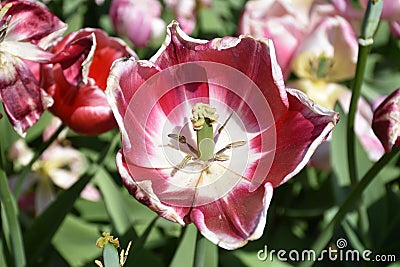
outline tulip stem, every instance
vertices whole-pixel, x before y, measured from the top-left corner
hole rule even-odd
[[[321,252],[325,247],[333,236],[335,228],[339,225],[346,215],[359,199],[364,191],[381,170],[392,160],[397,156],[398,156],[400,151],[397,147],[393,147],[393,150],[389,153],[384,154],[367,172],[363,177],[352,189],[347,197],[344,202],[331,220],[324,229],[311,248],[316,254],[317,258]],[[306,261],[299,265],[305,267],[311,266],[314,263],[311,261]]]
[[[356,74],[352,90],[352,94],[349,111],[347,123],[347,148],[348,164],[350,180],[353,186],[357,183],[358,179],[357,167],[356,162],[356,155],[355,146],[356,138],[354,129],[355,119],[355,115],[357,110],[358,100],[361,94],[361,89],[366,65],[367,57],[371,48],[371,45],[365,46],[359,45],[358,61],[357,63]]]
[[[14,257],[14,263],[16,267],[21,267],[26,266],[26,261],[25,252],[23,244],[21,230],[20,225],[18,221],[18,209],[14,198],[10,191],[8,183],[6,174],[4,170],[5,164],[5,157],[3,149],[0,141],[0,188],[1,210],[2,215],[4,212],[9,231],[4,233],[10,235],[12,250],[11,250]]]
[[[363,82],[367,59],[369,53],[373,43],[373,38],[379,24],[380,15],[383,7],[383,1],[376,1],[370,0],[368,4],[362,24],[361,35],[359,39],[359,50],[355,76],[352,88],[352,94],[347,123],[347,143],[348,165],[351,184],[353,186],[357,183],[358,179],[355,150],[355,134],[354,130],[355,116],[358,104],[358,100],[361,94],[361,89]]]

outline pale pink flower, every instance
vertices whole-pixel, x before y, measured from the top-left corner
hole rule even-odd
[[[197,21],[197,9],[203,6],[208,6],[209,8],[212,4],[212,0],[164,0],[164,2],[168,8],[172,9],[175,15],[175,19],[179,22],[183,31],[187,34],[192,33],[196,25]]]
[[[146,46],[151,39],[156,39],[164,33],[165,25],[164,21],[160,17],[162,10],[161,4],[156,0],[113,0],[109,11],[111,20],[115,31],[121,36],[125,36],[136,46]]]
[[[57,143],[53,143],[48,149],[46,149],[39,159],[33,164],[32,169],[25,179],[22,188],[21,200],[20,205],[25,205],[21,208],[28,210],[33,210],[37,216],[44,211],[56,198],[56,186],[62,189],[67,189],[77,181],[86,168],[86,161],[84,155],[77,150],[71,147],[63,146]],[[8,152],[10,159],[14,161],[18,161],[25,164],[31,160],[32,156],[32,151],[28,148],[23,140],[19,140],[11,146]],[[96,201],[100,199],[100,194],[94,186],[89,184],[85,187],[80,196],[91,201]],[[14,184],[17,177],[11,179]],[[28,198],[33,201],[27,202]]]

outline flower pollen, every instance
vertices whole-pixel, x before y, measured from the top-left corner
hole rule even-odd
[[[193,117],[191,118],[191,122],[192,120],[194,130],[201,130],[206,122],[207,118],[210,124],[211,124],[217,121],[218,119],[218,114],[216,114],[216,109],[211,107],[207,104],[201,103],[196,103],[192,110]]]
[[[96,246],[99,248],[103,248],[106,244],[110,244],[114,245],[117,249],[120,246],[118,238],[114,238],[114,236],[111,236],[109,232],[103,232],[102,235],[102,237],[98,238],[96,242]]]

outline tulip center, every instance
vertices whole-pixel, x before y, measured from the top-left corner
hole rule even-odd
[[[192,116],[191,121],[193,125],[193,128],[196,132],[197,137],[198,157],[201,160],[206,161],[210,160],[214,158],[214,149],[215,145],[214,140],[214,133],[212,124],[213,124],[217,121],[218,117],[216,113],[216,109],[209,106],[209,105],[202,103],[197,103],[192,110]]]
[[[174,133],[168,134],[168,137],[176,141],[180,144],[185,145],[190,152],[187,152],[182,161],[178,164],[174,163],[174,169],[171,174],[171,176],[175,176],[180,170],[185,170],[191,173],[196,172],[200,172],[202,177],[196,185],[198,186],[210,183],[217,177],[222,177],[221,169],[227,168],[219,164],[214,164],[214,162],[225,162],[230,160],[232,156],[231,151],[233,149],[246,145],[247,141],[240,141],[230,142],[215,152],[215,149],[217,140],[221,140],[221,133],[226,127],[228,122],[232,117],[233,111],[228,117],[222,125],[215,132],[213,126],[216,125],[219,117],[216,113],[216,109],[211,107],[207,104],[201,103],[197,103],[192,109],[192,116],[191,120],[193,129],[196,133],[197,141],[197,149],[190,144],[184,135]],[[179,151],[183,151],[180,147],[172,144],[167,145]]]
[[[328,77],[332,70],[334,65],[334,63],[333,59],[328,57],[323,53],[317,57],[309,60],[309,71],[312,76],[316,79],[323,79],[327,77]]]

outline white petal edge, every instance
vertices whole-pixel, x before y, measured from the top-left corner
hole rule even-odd
[[[144,198],[148,198],[151,205],[147,206],[154,211],[162,217],[170,220],[174,222],[178,223],[183,226],[187,225],[186,224],[176,211],[172,208],[164,205],[153,191],[152,186],[152,182],[149,180],[137,182],[134,182],[129,172],[129,170],[123,167],[122,154],[121,150],[117,153],[116,160],[117,166],[120,174],[124,181],[126,185],[136,188],[135,197],[137,199]]]

